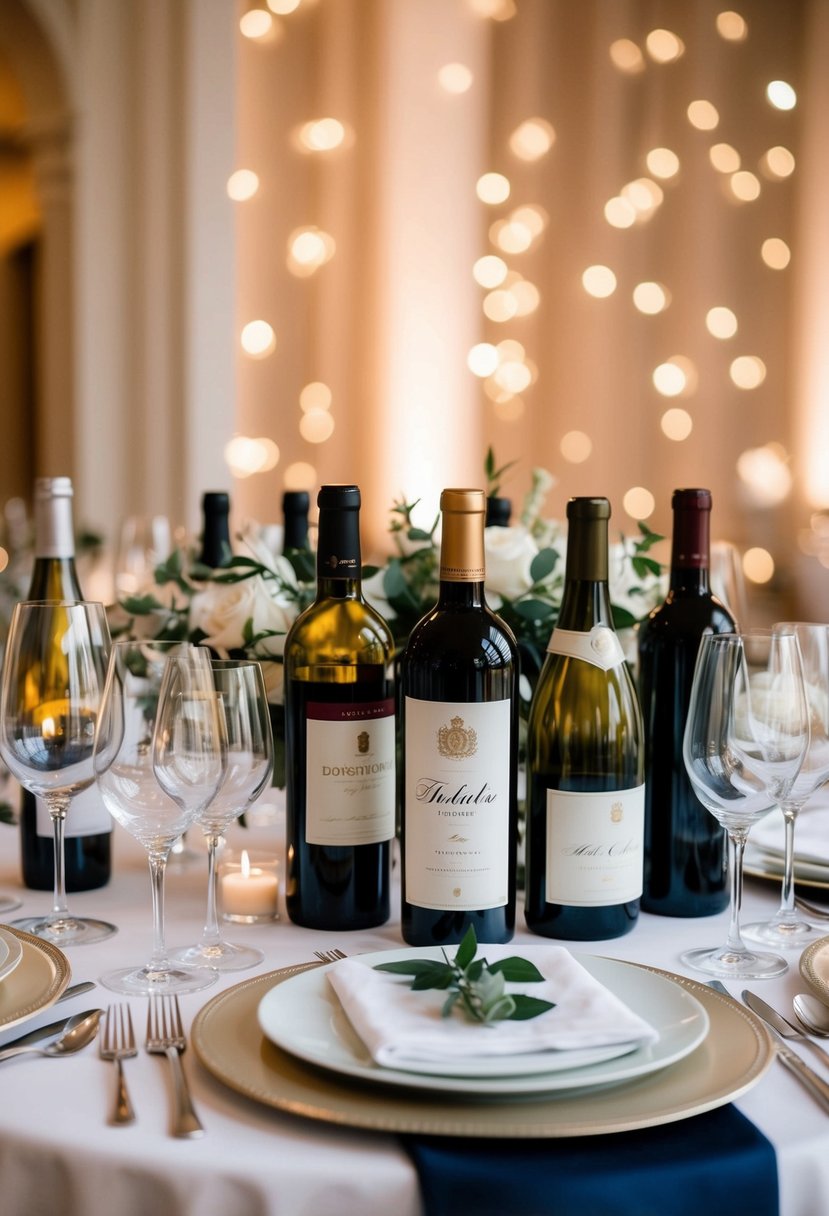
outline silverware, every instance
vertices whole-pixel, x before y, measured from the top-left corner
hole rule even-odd
[[[749,990],[743,990],[742,999],[751,1010],[757,1014],[780,1035],[784,1038],[800,1042],[812,1049],[823,1060],[824,1064],[829,1065],[829,1054],[822,1045],[813,1041],[802,1029],[791,1022],[771,1007],[761,998]]]
[[[194,1137],[203,1135],[204,1129],[194,1110],[180,1056],[186,1047],[178,1000],[177,996],[155,995],[150,996],[147,1025],[146,1050],[152,1054],[165,1054],[170,1062],[174,1086],[174,1114],[172,1134],[179,1137]]]
[[[94,1013],[102,1015],[104,1010],[88,1010],[69,1018],[65,1017],[33,1030],[29,1031],[18,1037],[5,1043],[0,1050],[4,1050],[29,1045],[57,1035],[63,1031],[76,1019],[82,1019]]]
[[[796,907],[814,919],[829,921],[829,908],[811,902],[796,895],[795,900]]]
[[[95,982],[89,981],[84,981],[68,987],[57,999],[56,1004],[92,990],[96,986]]]
[[[117,1070],[117,1083],[116,1098],[110,1122],[115,1125],[125,1125],[135,1121],[135,1115],[128,1092],[122,1066],[122,1060],[136,1056],[137,1050],[130,1008],[124,1004],[117,1006],[109,1006],[106,1015],[104,1032],[99,1044],[99,1053],[102,1059],[115,1062]]]
[[[806,1031],[819,1037],[829,1037],[829,1009],[816,997],[806,993],[798,993],[793,999],[793,1006],[796,1017]]]
[[[314,952],[316,957],[323,963],[338,961],[347,957],[346,953],[337,948],[327,951],[322,951],[318,950]]]
[[[93,1010],[84,1015],[75,1015],[67,1021],[63,1034],[53,1042],[42,1048],[31,1045],[8,1047],[0,1051],[0,1061],[12,1058],[18,1055],[28,1053],[51,1057],[58,1057],[73,1054],[88,1045],[95,1038],[103,1010]]]

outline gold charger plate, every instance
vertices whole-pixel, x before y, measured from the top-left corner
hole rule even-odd
[[[5,925],[3,930],[12,934],[20,941],[23,953],[20,963],[0,984],[0,1031],[15,1026],[52,1005],[66,988],[71,977],[71,969],[66,955],[52,944],[24,931]]]
[[[358,1083],[306,1064],[280,1050],[262,1035],[256,1019],[260,1000],[275,985],[317,964],[305,964],[283,969],[243,982],[215,996],[197,1015],[192,1028],[192,1042],[198,1059],[205,1069],[232,1090],[266,1106],[318,1121],[385,1132],[456,1136],[557,1138],[620,1132],[672,1122],[709,1110],[738,1098],[759,1081],[774,1060],[774,1046],[762,1022],[746,1008],[697,981],[648,967],[685,988],[706,1008],[711,1024],[706,1040],[685,1059],[661,1071],[617,1086],[529,1097],[472,1101],[460,1098]]]
[[[825,1003],[829,1002],[829,936],[825,936],[818,939],[805,948],[800,958],[799,968],[802,976],[821,1000]]]

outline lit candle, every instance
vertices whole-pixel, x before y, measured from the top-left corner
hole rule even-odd
[[[252,864],[247,851],[243,849],[240,863],[223,863],[220,873],[220,884],[223,913],[226,918],[241,921],[270,920],[277,919],[278,881],[276,870],[276,861],[263,861]]]

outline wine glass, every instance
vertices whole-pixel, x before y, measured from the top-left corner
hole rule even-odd
[[[171,677],[176,674],[176,688],[181,686],[182,673],[191,687],[212,689],[208,651],[181,641],[116,641],[112,649],[95,750],[95,768],[99,789],[109,812],[147,850],[152,887],[153,943],[151,959],[143,966],[124,967],[101,976],[101,981],[108,989],[126,995],[149,995],[155,992],[187,993],[208,987],[217,977],[173,965],[165,946],[164,888],[167,858],[173,843],[193,820],[198,807],[179,803],[164,790],[156,777],[153,764],[153,738],[160,715],[162,698],[166,695],[168,711],[172,708]]]
[[[775,954],[747,950],[740,931],[744,849],[751,826],[774,806],[787,798],[803,762],[809,741],[808,714],[798,642],[794,632],[750,630],[740,633],[703,636],[698,653],[683,744],[684,761],[695,792],[705,807],[727,829],[731,896],[731,919],[726,943],[721,948],[689,950],[680,957],[685,964],[707,974],[734,980],[769,977],[786,972],[787,962]]]
[[[747,925],[743,932],[750,940],[783,947],[800,948],[824,934],[825,930],[812,925],[799,914],[795,907],[794,872],[794,836],[796,819],[800,811],[816,791],[829,777],[829,625],[793,622],[776,625],[776,629],[795,632],[800,647],[809,716],[810,737],[807,753],[799,773],[787,795],[778,802],[784,818],[784,869],[780,907],[771,921]]]
[[[53,908],[46,916],[25,918],[14,924],[60,947],[97,942],[115,932],[115,926],[104,921],[70,915],[66,901],[64,866],[64,827],[73,796],[94,782],[93,749],[106,672],[110,638],[104,606],[93,602],[52,600],[21,602],[14,608],[5,652],[0,707],[0,753],[14,777],[29,791],[45,800],[53,824],[55,869]]]
[[[265,955],[260,950],[227,942],[222,939],[217,914],[217,883],[216,860],[223,833],[231,822],[246,810],[263,791],[270,778],[273,760],[273,746],[265,686],[260,664],[252,660],[213,660],[211,664],[215,689],[219,693],[226,726],[228,763],[226,777],[216,795],[198,816],[208,847],[208,896],[206,921],[199,944],[175,952],[175,957],[185,965],[209,967],[218,970],[238,970],[259,964]]]
[[[21,906],[22,901],[15,896],[4,894],[0,894],[0,919],[7,913]],[[5,794],[10,775],[9,770],[0,758],[0,800],[4,805],[9,806],[5,802]]]

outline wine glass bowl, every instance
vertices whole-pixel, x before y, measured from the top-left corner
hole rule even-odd
[[[93,751],[106,674],[110,638],[104,606],[96,602],[45,600],[20,602],[14,609],[5,651],[0,709],[0,753],[13,776],[31,793],[45,800],[54,827],[54,895],[52,911],[45,917],[26,918],[17,925],[61,947],[96,942],[115,932],[115,926],[101,920],[72,916],[67,908],[64,872],[64,827],[74,796],[94,782]]]
[[[120,641],[113,645],[95,752],[95,770],[101,795],[112,817],[143,845],[147,851],[153,894],[153,952],[146,965],[121,968],[100,977],[106,987],[123,995],[150,995],[156,992],[186,993],[208,987],[216,977],[174,965],[165,947],[164,884],[167,858],[173,844],[193,821],[197,805],[171,796],[158,781],[154,765],[154,740],[163,714],[167,729],[178,738],[183,731],[175,722],[169,692],[175,698],[180,687],[180,673],[184,673],[189,687],[197,689],[200,682],[207,696],[209,673],[209,652],[178,641]]]
[[[785,960],[773,954],[749,951],[741,938],[740,917],[744,849],[751,826],[790,792],[801,768],[809,740],[808,714],[798,642],[792,631],[750,630],[740,633],[703,636],[698,654],[683,744],[684,761],[692,786],[703,805],[727,829],[731,894],[731,921],[726,945],[717,949],[696,949],[682,954],[682,962],[709,975],[740,980],[781,974],[788,968]]]

